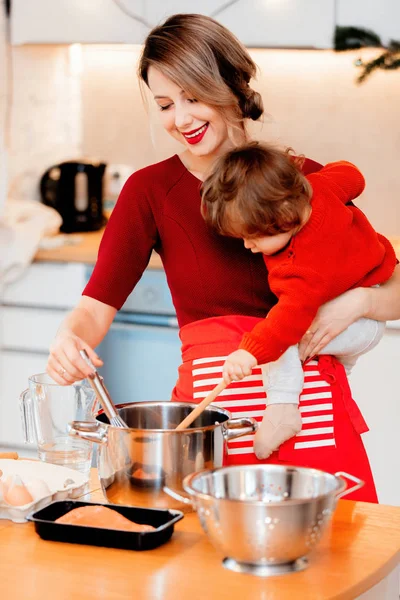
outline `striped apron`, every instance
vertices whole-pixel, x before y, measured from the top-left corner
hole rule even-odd
[[[253,434],[229,441],[225,465],[265,463],[288,464],[317,468],[328,472],[345,471],[365,481],[364,487],[348,496],[349,499],[377,502],[376,491],[367,455],[360,437],[368,428],[351,394],[344,368],[333,356],[321,356],[316,360],[309,361],[304,367],[304,387],[299,399],[299,407],[302,419],[302,431],[286,442],[266,460],[259,461],[253,451]],[[230,316],[212,318],[190,323],[180,330],[183,363],[179,368],[179,378],[172,394],[172,400],[183,402],[200,402],[219,382],[222,376],[222,368],[228,354],[237,349],[244,333],[249,331],[261,320],[253,317]],[[220,395],[214,403],[230,412],[233,417],[251,417],[261,422],[266,405],[266,394],[264,369],[261,365],[254,368],[251,375],[238,382],[232,382]]]

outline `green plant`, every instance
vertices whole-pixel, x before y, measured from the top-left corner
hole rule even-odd
[[[363,61],[362,58],[358,58],[355,63],[357,67],[362,69],[361,74],[356,78],[357,83],[363,83],[376,69],[389,70],[395,70],[400,67],[400,41],[390,40],[387,46],[384,46],[379,36],[370,30],[353,27],[343,27],[337,26],[335,30],[334,43],[334,47],[335,51],[345,51],[359,49],[366,47],[375,47],[383,50],[378,56],[368,61]]]

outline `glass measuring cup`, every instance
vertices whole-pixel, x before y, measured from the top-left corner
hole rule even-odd
[[[25,441],[29,443],[37,443],[39,459],[43,461],[68,467],[89,475],[93,450],[91,442],[69,436],[68,423],[74,420],[93,421],[98,408],[98,404],[94,391],[85,380],[66,386],[57,385],[47,374],[41,373],[28,378],[29,387],[20,394],[20,405]]]

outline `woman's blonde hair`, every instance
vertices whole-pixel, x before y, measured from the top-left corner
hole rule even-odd
[[[301,171],[302,157],[290,157],[290,148],[286,152],[270,145],[253,142],[228,152],[218,159],[213,168],[212,172],[202,185],[202,214],[207,224],[223,235],[245,237],[271,236],[290,231],[301,225],[306,207],[310,205],[312,190],[308,181]]]
[[[246,49],[232,33],[212,18],[197,14],[177,14],[170,17],[162,24],[154,28],[147,36],[139,62],[138,75],[148,86],[148,70],[152,66],[158,69],[176,84],[199,101],[213,107],[227,120],[238,123],[244,131],[244,119],[258,120],[263,112],[263,104],[260,94],[252,89],[249,85],[250,80],[256,75],[257,68]]]

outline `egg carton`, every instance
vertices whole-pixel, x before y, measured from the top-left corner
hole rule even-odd
[[[0,459],[0,469],[3,473],[1,480],[5,481],[9,476],[13,477],[18,476],[29,490],[34,500],[28,504],[20,506],[13,506],[0,499],[0,519],[7,519],[17,523],[26,523],[28,515],[43,508],[52,502],[69,499],[75,499],[87,492],[88,477],[78,471],[65,467],[37,461],[4,459]],[[51,493],[41,494],[39,482],[43,482]]]

